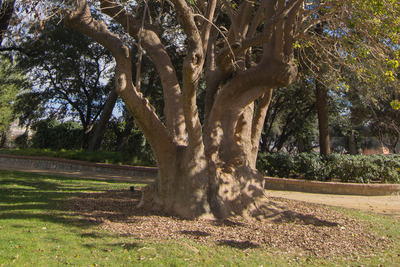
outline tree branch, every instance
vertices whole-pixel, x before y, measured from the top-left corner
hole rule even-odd
[[[252,125],[251,140],[252,151],[252,155],[251,155],[254,166],[252,167],[255,167],[259,146],[261,135],[264,125],[266,115],[272,98],[272,95],[273,89],[270,88],[266,88],[266,91],[259,99]]]
[[[125,30],[129,35],[138,40],[139,38],[140,29],[142,28],[141,34],[141,44],[153,62],[161,79],[165,102],[164,114],[166,118],[167,129],[174,142],[180,145],[186,144],[186,129],[182,106],[182,96],[180,87],[175,70],[170,58],[165,49],[158,36],[149,25],[144,25],[143,29],[140,24],[135,18],[114,1],[110,0],[100,0],[101,4],[101,9],[103,13],[108,15],[123,26]]]
[[[187,37],[188,44],[187,47],[187,54],[183,63],[183,107],[188,134],[189,144],[192,148],[194,154],[203,152],[204,148],[202,132],[202,126],[199,117],[196,99],[196,91],[201,74],[205,59],[202,40],[200,33],[197,28],[194,18],[195,17],[192,11],[187,4],[185,0],[172,0],[176,10],[178,19],[182,26]]]
[[[129,48],[125,46],[119,36],[110,32],[104,22],[95,20],[91,15],[90,10],[85,0],[77,0],[76,9],[67,13],[65,21],[66,25],[77,30],[93,39],[108,49],[112,54],[116,60],[115,79],[115,89],[124,101],[128,109],[136,119],[141,129],[155,153],[156,157],[162,151],[170,149],[173,145],[172,140],[168,135],[165,127],[154,112],[154,108],[149,104],[148,100],[144,98],[142,94],[136,91],[132,81],[132,69]]]

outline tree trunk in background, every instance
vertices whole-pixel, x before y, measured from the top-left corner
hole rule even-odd
[[[10,22],[11,17],[14,11],[14,8],[15,0],[4,0],[6,1],[1,1],[0,12],[0,46],[2,42],[2,41],[7,30]]]
[[[5,145],[7,138],[6,130],[5,132],[4,130],[1,134],[0,139],[0,148],[3,148]]]
[[[131,134],[132,130],[134,127],[134,119],[132,116],[128,115],[129,116],[126,120],[126,123],[124,131],[122,137],[119,141],[117,145],[116,151],[122,151],[128,142],[130,134]]]
[[[328,101],[327,90],[325,86],[316,78],[316,83],[315,81],[316,89],[316,99],[318,116],[319,132],[320,154],[323,155],[328,155],[331,153],[330,144],[329,124],[328,109]]]
[[[352,130],[349,132],[348,141],[349,154],[354,155],[358,154],[357,153],[357,150],[355,138],[355,132],[356,131]]]
[[[115,106],[115,104],[118,98],[118,94],[113,90],[112,90],[104,106],[99,120],[95,128],[94,134],[90,141],[89,145],[88,146],[88,151],[96,151],[100,149],[101,143],[102,141],[107,128],[107,125],[112,115],[113,110]]]
[[[304,138],[301,136],[299,136],[297,140],[298,142],[297,141],[298,145],[298,153],[306,152],[305,149]]]

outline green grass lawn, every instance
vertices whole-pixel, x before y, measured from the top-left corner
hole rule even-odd
[[[371,229],[394,240],[396,246],[389,251],[378,252],[373,256],[367,258],[341,259],[330,260],[294,255],[277,255],[271,250],[266,251],[260,248],[245,250],[227,246],[207,245],[199,244],[192,240],[186,239],[156,242],[101,230],[97,227],[96,222],[91,222],[65,209],[65,201],[74,196],[90,192],[101,192],[105,190],[128,190],[132,184],[121,182],[110,182],[7,171],[0,171],[0,266],[59,266],[63,265],[84,266],[283,266],[292,265],[329,266],[379,266],[400,266],[400,221],[391,218],[363,213],[358,211],[342,210],[347,215],[374,222],[375,229]]]

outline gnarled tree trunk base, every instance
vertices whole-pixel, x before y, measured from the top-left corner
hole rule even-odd
[[[198,218],[217,219],[242,218],[247,220],[280,217],[286,209],[283,204],[269,200],[264,189],[264,177],[257,171],[252,169],[247,166],[234,167],[232,166],[223,168],[214,166],[214,168],[209,168],[206,173],[208,174],[208,184],[194,182],[198,177],[184,178],[190,181],[182,185],[183,177],[180,183],[174,182],[170,179],[163,179],[171,183],[170,185],[163,184],[163,189],[160,189],[159,179],[154,183],[147,186],[142,189],[142,196],[139,207],[152,210],[161,211],[187,219],[200,219]],[[167,192],[164,188],[168,188]]]

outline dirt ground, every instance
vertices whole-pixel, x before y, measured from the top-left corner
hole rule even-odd
[[[270,190],[267,195],[274,197],[280,197],[288,199],[303,201],[313,203],[357,209],[391,216],[400,219],[400,196],[366,196],[344,195],[322,194],[308,193],[289,191],[278,191]]]
[[[141,194],[139,190],[132,192],[128,190],[114,190],[98,193],[89,193],[69,199],[65,202],[65,206],[70,212],[79,216],[80,220],[93,225],[90,231],[97,231],[96,229],[125,236],[131,236],[140,240],[145,239],[151,242],[164,242],[164,240],[171,240],[178,241],[184,239],[189,239],[196,243],[212,246],[227,246],[246,251],[255,248],[261,248],[278,255],[286,255],[290,253],[302,256],[311,256],[322,257],[326,259],[341,257],[352,259],[357,258],[372,257],[392,247],[398,239],[391,236],[383,236],[370,230],[373,226],[373,222],[359,220],[346,216],[323,205],[287,199],[280,197],[270,197],[270,207],[279,207],[279,211],[261,220],[243,220],[239,218],[232,218],[228,220],[208,220],[204,219],[192,220],[186,220],[164,213],[141,209],[137,209]],[[199,252],[196,248],[188,245],[188,249]]]

